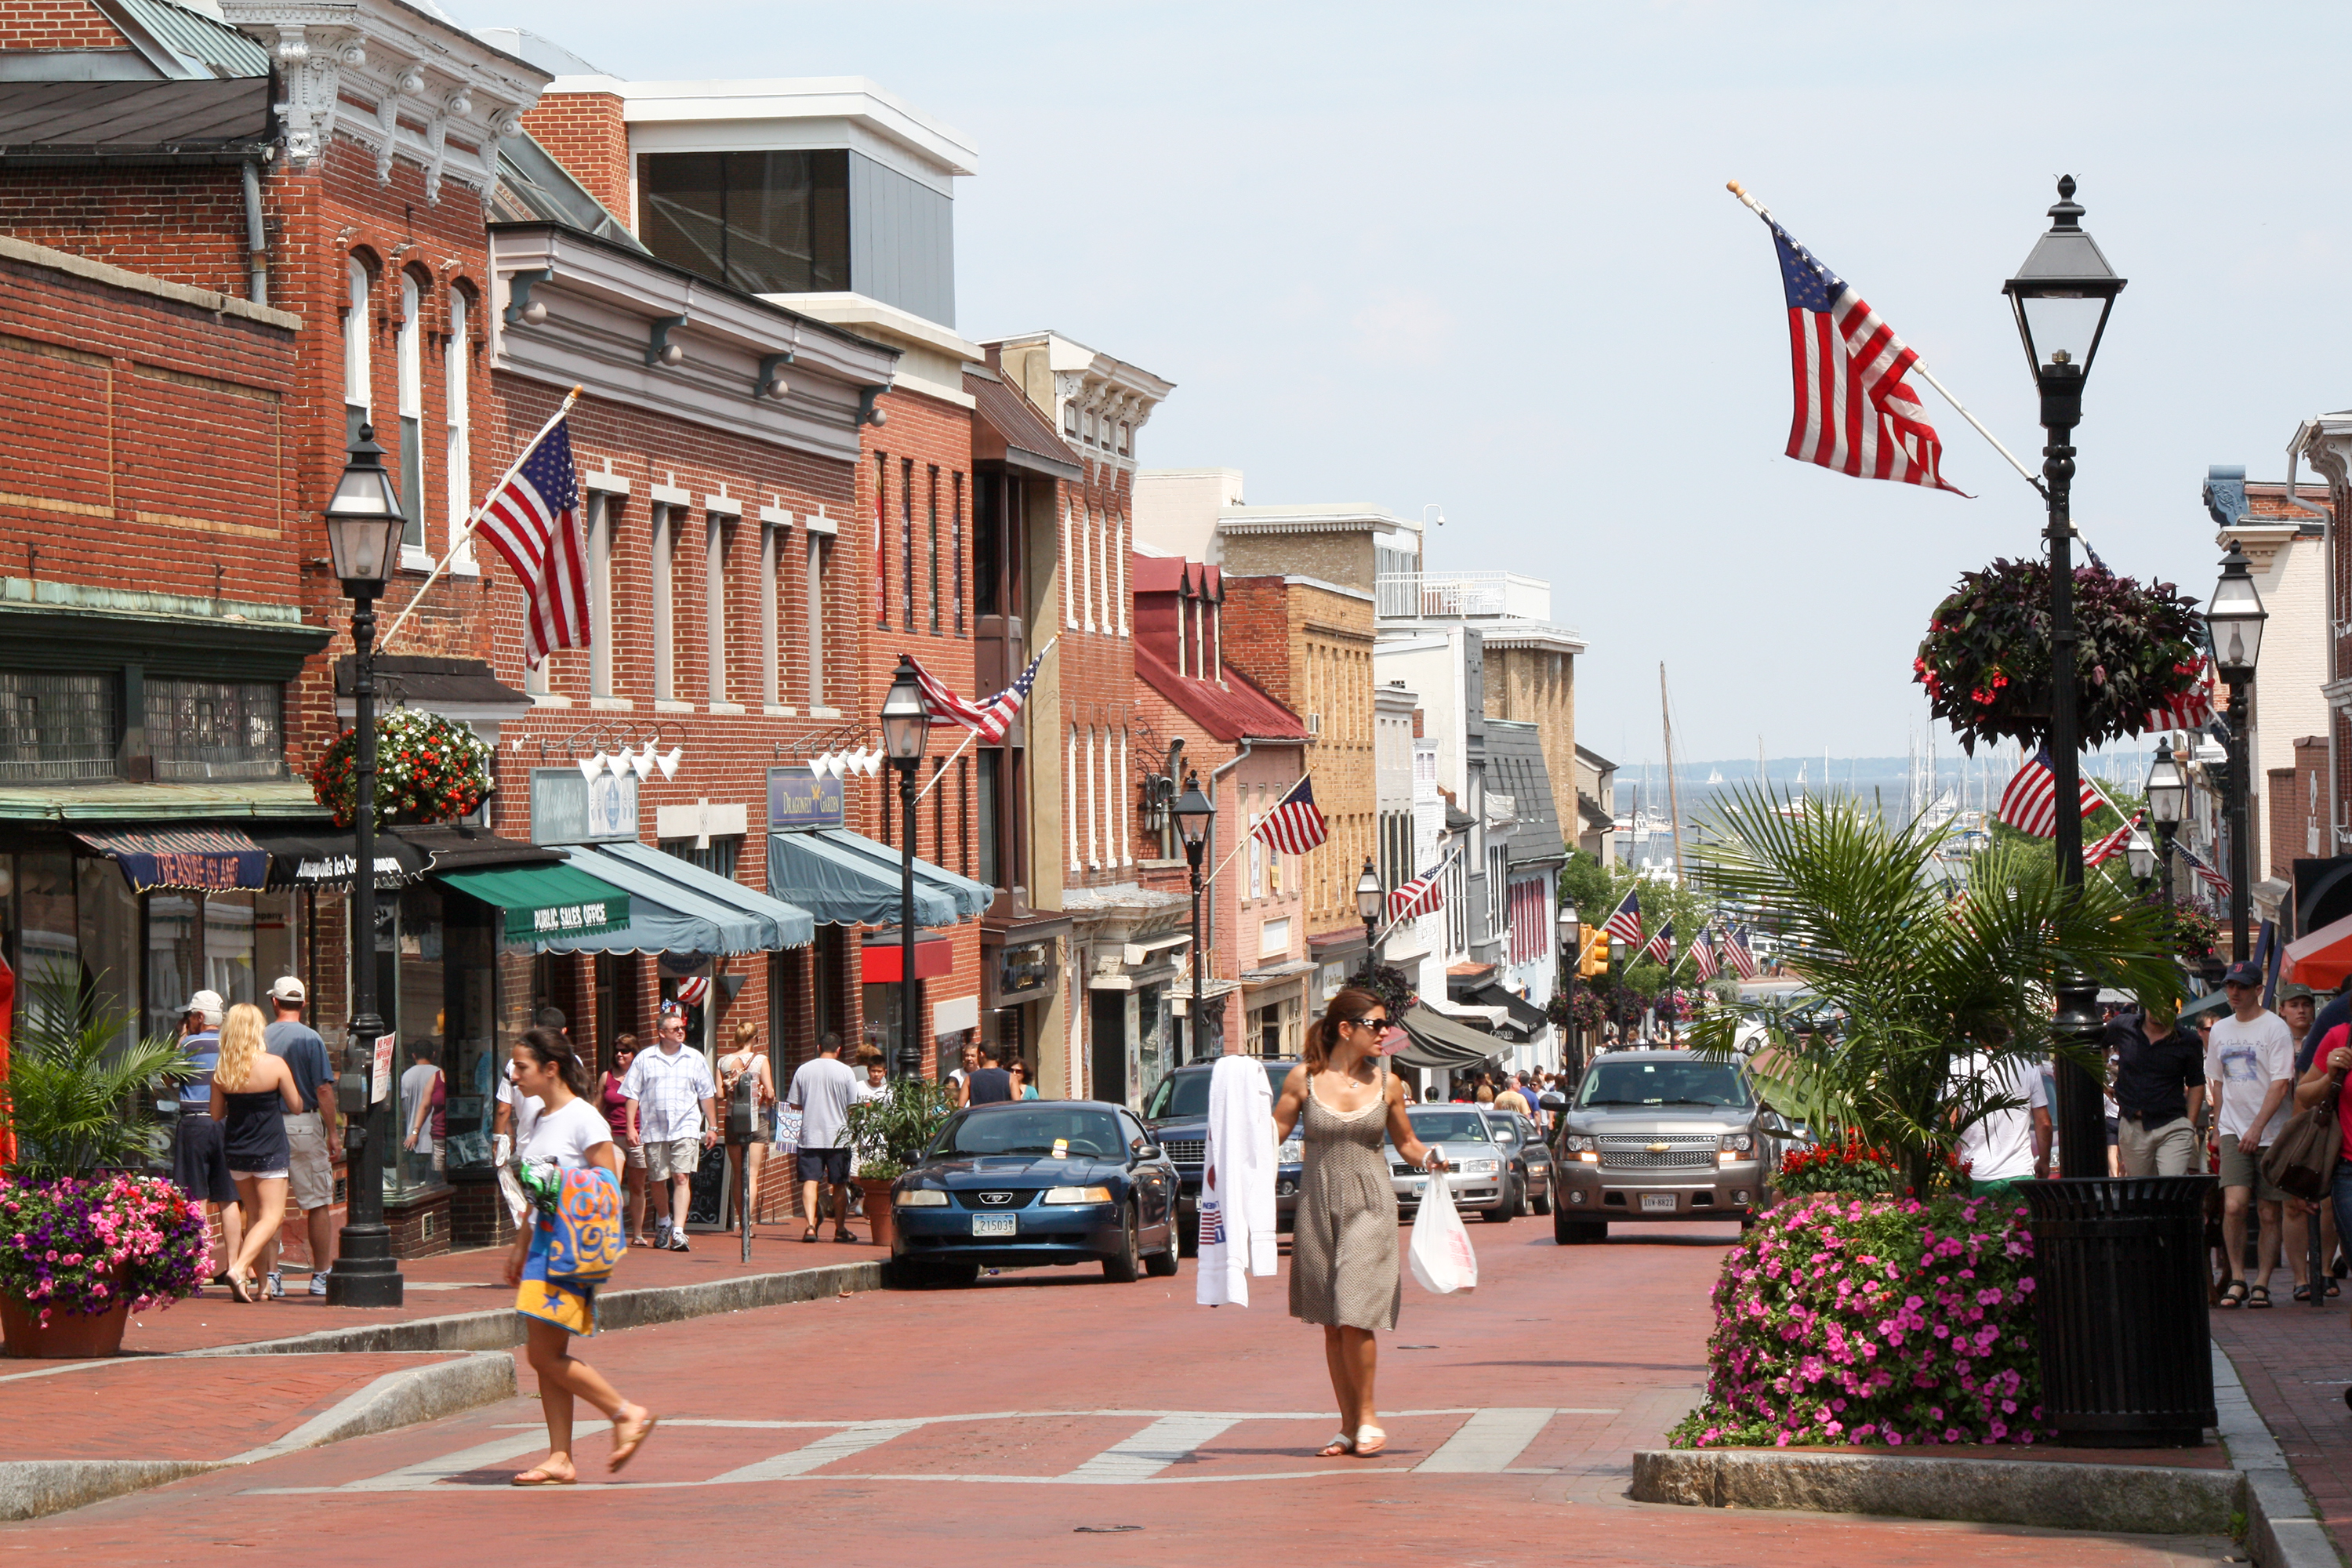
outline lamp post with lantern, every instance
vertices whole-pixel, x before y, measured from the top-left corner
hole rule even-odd
[[[1189,872],[1192,909],[1192,991],[1188,1020],[1189,1057],[1192,1061],[1205,1058],[1202,1044],[1205,965],[1207,961],[1202,921],[1202,866],[1208,831],[1217,813],[1213,802],[1202,792],[1197,772],[1189,773],[1181,794],[1171,807],[1182,839]]]
[[[2232,962],[2245,962],[2250,955],[2252,854],[2248,826],[2250,788],[2252,688],[2266,613],[2241,545],[2232,540],[2206,615],[2216,669],[2229,689],[2229,709],[2225,727],[2229,779],[2227,804],[2231,831],[2230,875]]]
[[[2146,795],[2150,821],[2154,828],[2160,864],[2158,869],[2161,897],[2168,915],[2174,904],[2173,870],[2173,839],[2185,813],[2187,789],[2184,777],[2172,752],[2169,733],[2161,738],[2146,783]]]
[[[1357,907],[1366,935],[1365,984],[1368,988],[1375,986],[1379,961],[1377,950],[1377,930],[1386,900],[1385,890],[1371,858],[1367,857],[1355,889]]]
[[[377,769],[373,670],[374,606],[396,564],[406,518],[370,426],[362,426],[326,510],[325,520],[332,568],[352,606],[354,745],[352,773],[354,867],[351,900],[351,1012],[340,1094],[346,1117],[347,1209],[334,1265],[327,1277],[329,1305],[374,1308],[402,1305],[405,1290],[383,1215],[383,1158],[392,1141],[390,1097],[374,1094],[374,1049],[386,1026],[378,1013],[374,858],[374,781]]]
[[[1581,1044],[1574,1009],[1577,980],[1581,958],[1581,928],[1580,912],[1573,903],[1562,901],[1557,916],[1562,955],[1563,984],[1569,1021],[1564,1031],[1569,1045],[1560,1067],[1573,1077],[1580,1077]]]
[[[918,1029],[919,1007],[916,959],[915,881],[915,842],[917,832],[917,775],[927,747],[929,719],[918,670],[903,654],[879,714],[886,756],[898,771],[901,816],[900,961],[900,1021],[898,1065],[901,1078],[917,1079],[921,1076],[921,1049]]]
[[[2057,186],[2060,201],[2047,211],[2053,226],[2037,242],[2016,275],[2004,285],[2040,397],[2040,421],[2046,430],[2042,489],[2047,501],[2052,675],[2047,744],[2057,809],[2053,847],[2062,886],[2079,890],[2084,879],[2080,813],[2073,807],[2080,790],[2077,648],[2073,601],[2071,485],[2075,470],[2073,433],[2081,417],[2083,392],[2115,300],[2126,284],[2080,223],[2084,209],[2074,202],[2075,181],[2062,175]],[[2080,1061],[2062,1055],[2056,1068],[2058,1136],[2066,1176],[2105,1176],[2104,1100],[2098,1084]],[[2084,1056],[2097,1048],[2101,1033],[2095,983],[2074,972],[2059,976],[2055,1033]]]

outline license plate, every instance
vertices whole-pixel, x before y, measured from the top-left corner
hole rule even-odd
[[[1671,1193],[1642,1194],[1641,1206],[1642,1212],[1675,1212],[1677,1208],[1676,1195]]]
[[[1009,1237],[1017,1234],[1017,1215],[974,1215],[972,1220],[972,1234],[976,1237]]]

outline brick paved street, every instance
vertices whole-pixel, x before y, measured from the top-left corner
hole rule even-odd
[[[2274,1436],[2341,1552],[2352,1552],[2352,1411],[2347,1411],[2342,1393],[2352,1384],[2352,1333],[2340,1299],[2324,1311],[2289,1301],[2284,1271],[2275,1289],[2283,1304],[2269,1310],[2214,1311],[2213,1337],[2231,1358],[2248,1394]]]
[[[590,1343],[589,1358],[667,1423],[621,1478],[606,1479],[601,1432],[580,1443],[584,1486],[558,1499],[516,1493],[503,1484],[541,1445],[535,1401],[520,1399],[415,1428],[344,1442],[0,1531],[0,1548],[89,1563],[218,1561],[224,1546],[310,1555],[330,1542],[338,1562],[510,1563],[519,1550],[574,1558],[639,1551],[821,1554],[828,1563],[1192,1563],[1410,1560],[1447,1563],[2065,1563],[2074,1568],[2221,1561],[2226,1541],[2063,1536],[2011,1528],[1643,1507],[1623,1500],[1631,1449],[1655,1444],[1701,1385],[1708,1288],[1727,1231],[1647,1232],[1599,1247],[1558,1249],[1542,1219],[1473,1228],[1485,1281],[1474,1297],[1433,1300],[1409,1283],[1400,1331],[1383,1338],[1381,1392],[1391,1451],[1367,1462],[1311,1458],[1333,1425],[1317,1336],[1285,1315],[1280,1279],[1247,1311],[1192,1306],[1193,1277],[1112,1287],[1089,1269],[1003,1276],[968,1291],[878,1292],[614,1334]]]

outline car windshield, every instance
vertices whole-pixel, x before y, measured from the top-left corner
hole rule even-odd
[[[1408,1116],[1416,1136],[1425,1142],[1491,1142],[1485,1115],[1477,1110],[1440,1108],[1422,1109],[1409,1109]]]
[[[1017,1105],[982,1107],[960,1112],[944,1126],[931,1151],[936,1155],[1020,1154],[1109,1157],[1124,1153],[1124,1144],[1115,1117],[1104,1110],[1068,1107]]]
[[[1183,1069],[1164,1078],[1155,1089],[1145,1112],[1146,1120],[1196,1120],[1207,1117],[1211,1068]],[[1278,1100],[1293,1062],[1280,1061],[1266,1063],[1272,1092]]]
[[[1596,1062],[1586,1076],[1578,1102],[1580,1106],[1693,1104],[1696,1105],[1746,1107],[1752,1103],[1746,1083],[1735,1066],[1709,1061],[1603,1061]]]

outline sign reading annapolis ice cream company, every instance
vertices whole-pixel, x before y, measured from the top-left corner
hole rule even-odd
[[[772,767],[768,772],[769,825],[772,831],[837,827],[844,825],[844,795],[842,781],[836,776],[816,773],[804,765],[790,767]]]

